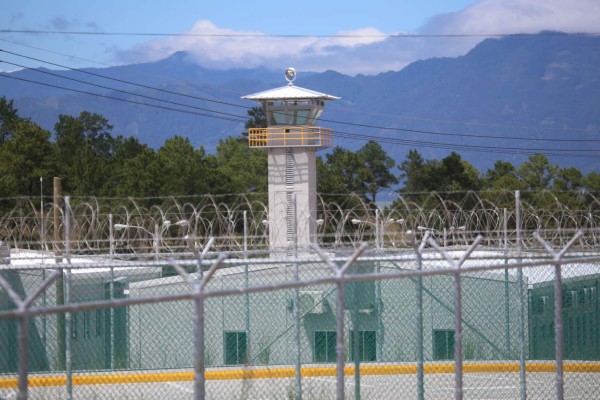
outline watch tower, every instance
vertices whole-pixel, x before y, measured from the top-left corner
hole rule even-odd
[[[326,101],[340,99],[338,97],[295,86],[296,71],[291,67],[284,72],[288,85],[281,87],[245,96],[241,98],[259,102],[264,109],[267,119],[267,128],[251,128],[248,132],[248,147],[266,149],[268,157],[268,185],[269,207],[268,224],[271,251],[290,253],[296,243],[299,251],[307,251],[311,243],[315,241],[316,229],[316,151],[332,146],[333,132],[329,129],[316,126]]]

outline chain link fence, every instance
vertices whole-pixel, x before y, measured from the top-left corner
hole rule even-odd
[[[160,218],[133,219],[132,213],[95,213],[99,208],[67,202],[60,220],[62,234],[55,240],[52,223],[39,224],[39,215],[6,218],[0,256],[0,398],[63,399],[313,399],[450,398],[495,399],[600,398],[600,299],[600,255],[593,244],[599,232],[591,226],[599,221],[588,211],[581,225],[554,231],[549,222],[519,209],[478,213],[478,227],[490,223],[489,237],[462,220],[432,224],[442,213],[393,214],[374,210],[368,213],[355,209],[325,213],[325,221],[337,215],[340,223],[322,223],[318,243],[310,253],[269,254],[262,213],[245,206],[219,215],[207,205],[202,213],[159,212]],[[534,216],[547,228],[533,233],[523,228]],[[229,226],[223,214],[233,221]]]

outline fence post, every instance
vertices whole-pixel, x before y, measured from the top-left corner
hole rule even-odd
[[[60,226],[61,226],[61,212],[60,214],[62,200],[61,193],[61,179],[58,177],[53,177],[53,205],[52,209],[53,215],[53,247],[56,265],[62,262],[62,251],[61,253],[62,238]],[[66,317],[66,313],[59,313],[56,317],[56,333],[57,344],[56,348],[57,354],[57,370],[66,370],[65,350],[66,334],[65,324]],[[64,276],[63,269],[59,268],[61,274],[60,278],[56,280],[55,297],[56,306],[64,304],[64,284],[65,280]]]
[[[315,249],[320,257],[329,267],[335,274],[337,290],[336,313],[336,400],[345,400],[344,374],[345,358],[344,335],[344,323],[345,283],[344,276],[348,269],[354,265],[356,261],[364,252],[368,248],[367,244],[363,243],[347,261],[343,266],[338,267],[336,263],[332,262],[326,254],[315,245]]]
[[[209,270],[205,277],[203,266],[203,260],[215,241],[215,237],[211,237],[201,253],[197,250],[192,238],[186,236],[185,238],[197,261],[196,281],[179,266],[175,263],[173,266],[181,276],[187,279],[193,291],[194,307],[194,400],[205,400],[205,330],[204,301],[205,297],[204,290],[205,286],[210,280],[223,261],[229,255],[225,254],[221,254]]]
[[[293,312],[294,316],[294,329],[295,351],[295,399],[300,400],[302,397],[301,362],[301,354],[300,313],[300,296],[299,289],[297,286],[294,290]],[[300,280],[299,274],[298,253],[297,220],[296,193],[292,193],[293,223],[293,243],[294,249],[293,253],[294,257],[293,276],[294,281],[297,282]]]
[[[510,301],[509,278],[509,272],[508,268],[505,268],[504,273],[504,292],[505,314],[505,351],[508,359],[511,355],[510,342]],[[503,227],[504,235],[503,233],[504,261],[505,265],[508,264],[508,220],[507,208],[503,208]]]
[[[575,235],[560,252],[556,252],[546,241],[542,239],[538,232],[534,232],[534,237],[546,248],[547,252],[553,256],[553,260],[555,275],[554,295],[555,315],[555,351],[556,373],[556,396],[557,400],[563,400],[564,396],[563,355],[563,339],[564,335],[562,313],[562,277],[561,273],[562,261],[564,255],[575,242],[583,235],[582,231],[578,231]]]
[[[355,282],[353,293],[352,323],[353,335],[353,340],[352,347],[353,345],[354,363],[354,376],[355,400],[361,400],[360,369],[360,350],[359,352],[360,331],[358,313],[358,300],[357,285]]]
[[[244,266],[244,286],[246,290],[249,286],[249,266],[247,262],[248,255],[247,253],[248,249],[247,242],[248,229],[247,222],[247,212],[245,209],[243,212],[243,236],[244,234],[243,243],[244,259],[246,262]],[[247,333],[248,343],[252,339],[250,332],[250,302],[249,295],[247,292],[244,299],[245,301],[245,329]],[[250,342],[247,347],[250,348]]]
[[[60,216],[60,210],[62,206],[61,187],[61,179],[58,177],[54,177],[53,180],[53,227],[54,243],[55,261],[58,265],[58,263],[62,262],[62,258],[61,243],[62,238],[60,226],[61,219]]]
[[[526,305],[525,298],[523,273],[522,268],[517,268],[517,294],[519,298],[519,340],[520,350],[519,361],[520,367],[519,371],[520,381],[520,394],[521,400],[526,400],[527,396],[526,379],[526,352],[525,329],[525,309]],[[515,193],[516,227],[516,242],[517,262],[520,263],[522,256],[521,220],[521,209],[520,192],[518,189]]]
[[[70,244],[71,230],[70,215],[71,217],[70,202],[70,197],[66,195],[65,200],[64,222],[65,226],[65,254],[68,267],[65,271],[65,290],[64,295],[66,304],[71,304],[71,271],[70,267],[71,263]],[[65,318],[66,331],[65,344],[66,380],[67,399],[72,400],[72,366],[73,368],[72,351],[73,319],[72,311],[65,314]]]
[[[434,239],[428,239],[429,244],[437,250],[446,260],[451,267],[458,271],[454,273],[454,315],[455,319],[454,324],[455,331],[454,338],[455,383],[455,400],[462,400],[463,396],[463,372],[462,368],[463,364],[462,345],[462,301],[461,278],[461,274],[460,270],[463,264],[483,239],[483,236],[478,235],[474,242],[470,245],[466,252],[461,256],[459,260],[455,260],[447,251],[445,248],[441,248]]]
[[[417,400],[424,400],[424,366],[423,321],[423,278],[419,275],[416,279],[416,316],[417,322],[416,326],[417,348]],[[416,235],[412,232],[413,240],[413,244],[416,255],[417,270],[422,271],[422,252],[426,244],[430,234],[427,230],[419,246],[416,242]]]

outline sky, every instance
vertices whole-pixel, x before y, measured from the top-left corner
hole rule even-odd
[[[53,70],[58,67],[17,56],[22,55],[76,68],[139,63],[163,59],[178,51],[187,51],[191,61],[208,68],[220,69],[258,67],[280,70],[292,66],[299,70],[320,72],[331,69],[351,75],[362,74],[371,75],[392,70],[396,71],[419,59],[462,55],[487,36],[523,33],[535,33],[545,30],[585,33],[600,33],[600,0],[348,0],[344,1],[310,0],[284,3],[264,0],[235,1],[176,0],[168,2],[156,0],[53,0],[3,0],[0,15],[0,49],[17,54],[0,53],[0,72],[20,69],[15,64],[31,67],[45,66]]]

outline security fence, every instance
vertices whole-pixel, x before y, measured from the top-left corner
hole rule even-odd
[[[162,211],[151,218],[141,206],[136,214],[115,212],[66,199],[59,223],[63,229],[54,237],[54,222],[35,225],[39,214],[4,217],[0,261],[0,398],[79,399],[259,399],[504,398],[594,398],[600,396],[600,299],[600,256],[595,245],[598,219],[592,211],[565,213],[568,224],[560,230],[549,229],[559,218],[542,219],[517,202],[515,208],[472,213],[470,223],[437,218],[464,215],[457,211],[404,214],[357,208],[326,213],[317,243],[309,253],[269,254],[263,214],[246,205],[217,215],[223,204],[198,213]],[[547,225],[533,233],[525,228],[532,219]],[[489,238],[484,230],[472,228],[490,223]],[[337,215],[339,224],[325,222]]]
[[[366,241],[381,249],[410,248],[409,231],[421,238],[427,230],[440,244],[466,246],[479,234],[485,237],[483,245],[500,249],[516,245],[518,229],[521,235],[520,243],[524,249],[534,249],[540,246],[531,233],[536,232],[555,247],[563,247],[579,229],[588,232],[576,246],[595,250],[600,244],[600,198],[589,192],[541,193],[499,192],[469,192],[454,194],[439,194],[435,193],[406,195],[381,210],[358,195],[318,195],[316,241],[320,247],[334,250],[357,246]],[[269,250],[269,227],[266,195],[262,194],[157,198],[150,199],[70,198],[70,245],[72,254],[108,254],[120,257],[157,256],[166,253],[189,252],[188,246],[180,239],[187,235],[205,242],[210,236],[215,238],[214,248],[219,251],[236,252],[247,250],[264,253]],[[0,199],[0,239],[14,248],[62,252],[65,238],[65,207],[61,198],[55,203],[42,199],[24,198]]]

